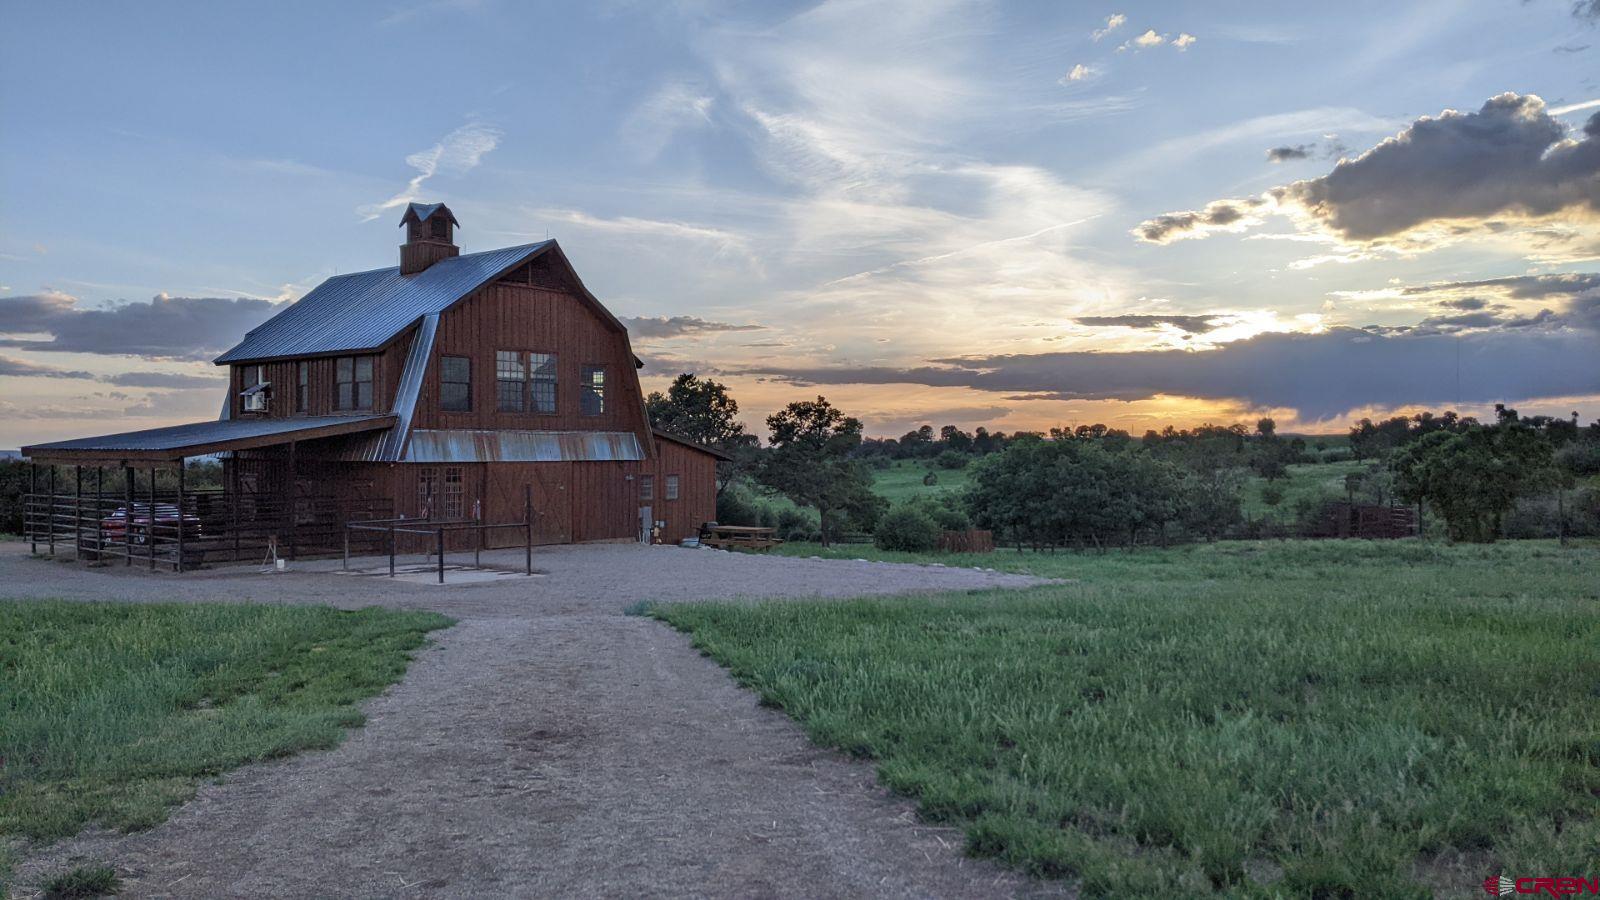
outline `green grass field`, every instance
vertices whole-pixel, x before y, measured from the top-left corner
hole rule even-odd
[[[399,680],[427,632],[450,624],[439,614],[368,609],[349,613],[325,607],[238,605],[162,605],[0,601],[0,896],[4,896],[6,844],[17,839],[50,840],[73,835],[91,823],[130,831],[163,822],[170,806],[190,798],[199,779],[251,762],[337,745],[346,729],[363,724],[356,704]]]
[[[1265,479],[1252,475],[1245,483],[1241,498],[1243,511],[1247,519],[1275,518],[1281,521],[1293,521],[1297,503],[1303,499],[1344,499],[1347,495],[1345,480],[1348,474],[1366,472],[1372,463],[1360,461],[1341,461],[1329,463],[1293,464],[1287,467],[1288,475],[1275,483],[1283,490],[1283,496],[1276,506],[1268,505],[1263,498],[1263,492],[1269,484]]]
[[[1490,874],[1594,875],[1600,858],[1600,547],[1518,542],[1487,546],[1330,541],[1234,543],[1101,555],[1064,553],[923,557],[954,565],[985,565],[1074,579],[1024,592],[987,591],[898,599],[798,603],[665,605],[653,610],[770,703],[794,716],[817,742],[875,760],[885,784],[916,799],[925,818],[964,827],[970,849],[1045,876],[1080,879],[1085,896],[1404,897],[1467,896]],[[791,554],[916,559],[860,546],[834,549],[788,545]]]
[[[962,491],[968,483],[968,472],[964,469],[944,469],[933,466],[931,460],[894,460],[889,468],[873,470],[873,489],[894,504],[922,496],[935,496],[942,493]],[[931,486],[923,484],[923,478],[930,470],[937,476],[938,483]]]

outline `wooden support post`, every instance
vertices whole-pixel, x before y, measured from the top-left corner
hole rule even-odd
[[[297,442],[291,441],[289,445],[289,458],[288,462],[289,476],[289,519],[288,523],[289,535],[289,551],[288,555],[290,560],[296,559],[298,530],[297,491],[298,486],[297,469]]]
[[[28,499],[24,506],[25,527],[27,531],[30,543],[30,552],[37,555],[37,530],[35,520],[34,509],[37,504],[37,488],[36,481],[37,463],[30,460],[29,465],[29,478]]]
[[[233,535],[234,551],[233,561],[237,561],[242,558],[242,554],[239,513],[240,493],[239,466],[241,460],[236,452],[228,462],[228,475],[230,486],[228,492],[231,524],[230,529]]]
[[[178,463],[177,486],[177,547],[176,571],[181,574],[183,570],[184,540],[185,521],[184,514],[185,471],[185,461],[180,459]]]
[[[350,548],[350,529],[349,524],[347,521],[343,527],[343,562],[342,569],[347,572],[349,568]]]
[[[53,556],[55,551],[56,483],[56,467],[53,463],[50,465],[49,478],[48,530],[47,536],[49,553]]]
[[[150,466],[148,522],[146,538],[148,549],[148,565],[152,572],[156,566],[156,534],[157,512],[156,477],[156,466]]]
[[[74,557],[77,561],[82,559],[83,553],[82,488],[82,465],[75,465],[74,524]]]
[[[103,562],[104,540],[103,467],[97,464],[95,483],[96,491],[94,509],[96,524],[96,553],[95,557],[97,562]]]
[[[440,585],[444,584],[445,578],[445,528],[436,526],[436,539],[438,555],[438,581]]]
[[[533,513],[531,484],[525,484],[525,562],[526,574],[532,576],[531,566],[533,539]]]
[[[134,493],[134,477],[132,468],[124,464],[125,482],[125,504],[123,508],[125,515],[123,523],[125,565],[130,567],[133,555],[132,540]]]

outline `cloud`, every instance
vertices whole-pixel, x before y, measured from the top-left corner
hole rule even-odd
[[[1483,280],[1438,282],[1404,287],[1402,293],[1406,295],[1497,289],[1514,299],[1540,299],[1552,296],[1573,296],[1600,288],[1600,273],[1565,273],[1557,274],[1511,276]]]
[[[764,331],[766,326],[754,324],[734,324],[710,321],[693,316],[673,316],[669,317],[624,317],[620,319],[628,329],[631,337],[641,340],[660,340],[687,337],[696,337],[713,333]]]
[[[1064,82],[1073,82],[1086,80],[1098,74],[1098,71],[1093,67],[1082,64],[1076,64],[1067,74],[1062,80]]]
[[[657,220],[626,216],[613,218],[598,217],[580,210],[549,208],[542,208],[530,211],[535,217],[568,223],[586,230],[601,233],[631,235],[645,235],[709,243],[716,246],[718,252],[733,252],[755,261],[743,236],[729,231],[683,222]]]
[[[1205,237],[1218,231],[1241,232],[1260,222],[1253,210],[1265,205],[1264,201],[1254,198],[1239,200],[1218,200],[1201,210],[1167,213],[1141,223],[1132,233],[1142,241],[1161,244],[1183,239]]]
[[[476,167],[485,155],[497,148],[502,134],[498,129],[481,123],[470,123],[456,129],[430,148],[407,156],[405,162],[417,172],[404,189],[387,200],[358,207],[357,212],[365,222],[376,219],[386,210],[396,208],[421,199],[420,191],[425,182],[437,174],[462,174]]]
[[[1138,329],[1149,329],[1170,326],[1191,334],[1199,334],[1209,332],[1220,327],[1219,315],[1118,315],[1116,316],[1082,316],[1071,320],[1078,324],[1091,327],[1122,327]]]
[[[75,297],[57,292],[0,298],[0,342],[0,346],[31,350],[138,356],[153,359],[208,360],[235,344],[245,333],[281,309],[283,304],[261,299],[189,298],[158,295],[149,301],[123,301],[107,307],[82,308]]]
[[[103,380],[117,386],[174,389],[178,390],[217,389],[225,387],[228,380],[223,376],[200,375],[166,372],[127,372],[109,376]]]
[[[1229,220],[1227,228],[1213,228],[1213,210],[1227,214],[1247,202],[1260,211],[1288,215],[1301,226],[1353,245],[1383,244],[1411,251],[1428,249],[1475,234],[1505,234],[1528,224],[1566,215],[1570,221],[1555,222],[1544,237],[1556,249],[1586,240],[1600,214],[1600,114],[1590,118],[1579,137],[1568,137],[1566,126],[1552,117],[1539,96],[1505,93],[1489,99],[1477,113],[1446,111],[1437,117],[1425,116],[1355,159],[1341,160],[1328,175],[1274,188],[1252,201],[1221,200],[1198,212],[1168,213],[1144,223],[1132,233],[1142,240],[1160,243],[1183,237],[1202,237],[1219,230],[1242,230],[1260,221]]]
[[[1125,24],[1127,19],[1126,15],[1121,13],[1117,13],[1107,17],[1105,27],[1092,31],[1091,36],[1092,40],[1098,41]]]
[[[1198,40],[1194,35],[1186,33],[1180,33],[1172,42],[1173,46],[1180,51],[1184,51]]]
[[[72,379],[91,379],[95,377],[90,373],[83,371],[70,371],[58,367],[34,363],[0,355],[0,377],[8,376],[15,377],[38,377]]]
[[[660,86],[640,103],[623,123],[621,131],[623,137],[641,159],[654,160],[678,132],[683,129],[710,124],[715,98],[695,83],[674,82]]]
[[[1587,20],[1592,24],[1600,21],[1600,0],[1574,0],[1572,7],[1572,15],[1580,19]]]
[[[1355,328],[1337,328],[1321,333],[1266,333],[1203,351],[1068,352],[939,359],[922,368],[766,368],[731,374],[760,374],[810,386],[825,384],[914,384],[1051,397],[1063,400],[1142,400],[1162,396],[1241,401],[1255,408],[1295,408],[1301,418],[1328,419],[1363,407],[1505,401],[1600,393],[1600,355],[1593,352],[1595,336],[1533,329],[1497,330],[1450,335],[1435,332],[1383,334]]]
[[[1279,163],[1294,159],[1307,159],[1315,148],[1315,144],[1301,144],[1291,146],[1287,145],[1270,148],[1266,153],[1268,160],[1274,163]]]
[[[1145,49],[1161,45],[1166,42],[1166,37],[1157,33],[1154,29],[1150,29],[1125,43],[1118,49],[1125,49],[1131,47],[1138,49]]]

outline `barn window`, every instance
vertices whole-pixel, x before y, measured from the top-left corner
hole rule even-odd
[[[458,356],[441,356],[439,369],[440,379],[440,401],[442,411],[466,412],[471,410],[470,358]]]
[[[524,388],[526,377],[526,372],[520,351],[503,351],[496,351],[496,374],[498,410],[508,412],[521,412],[525,411]]]
[[[580,384],[581,390],[581,399],[580,410],[583,415],[593,416],[605,413],[605,367],[600,365],[587,365],[582,367]]]
[[[652,500],[654,497],[654,483],[653,476],[649,475],[641,475],[639,482],[639,500]]]
[[[425,519],[433,517],[439,495],[439,473],[437,467],[424,467],[419,470],[418,491],[418,507],[419,515]]]
[[[336,392],[335,405],[338,410],[371,410],[373,406],[373,357],[369,356],[341,357],[336,359]]]
[[[308,411],[309,397],[309,362],[302,361],[297,364],[297,375],[295,399],[295,411],[303,413]]]
[[[464,468],[457,466],[444,468],[444,486],[442,512],[443,517],[458,519],[464,516]]]
[[[675,474],[666,475],[665,484],[665,499],[670,501],[679,499],[679,476]]]
[[[259,365],[248,366],[242,367],[241,372],[242,383],[241,388],[247,388],[252,387],[264,381],[264,367]]]
[[[531,405],[533,413],[554,414],[557,410],[557,358],[555,354],[545,353],[530,353],[528,359],[532,379],[531,386]]]
[[[447,240],[449,237],[449,223],[446,217],[441,215],[434,217],[430,220],[431,224],[432,236],[434,239]]]

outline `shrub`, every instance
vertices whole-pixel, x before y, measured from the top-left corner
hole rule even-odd
[[[776,526],[780,534],[788,535],[796,532],[807,533],[818,530],[818,524],[814,516],[809,516],[799,509],[786,507],[778,511],[777,515]]]
[[[759,511],[759,524],[763,527],[772,528],[776,528],[779,522],[778,515],[774,509],[770,506],[762,505]]]
[[[1261,499],[1266,505],[1275,507],[1282,502],[1285,497],[1285,488],[1281,485],[1274,483],[1269,483],[1261,488]]]
[[[940,468],[954,470],[965,468],[971,460],[970,456],[955,450],[946,450],[938,455],[935,460],[935,464]]]
[[[718,495],[716,505],[717,523],[729,525],[760,525],[761,510],[747,490],[737,484],[728,487]]]
[[[879,520],[874,536],[874,545],[880,549],[914,552],[924,552],[934,549],[938,540],[939,526],[925,510],[917,505],[904,505],[891,510]]]

